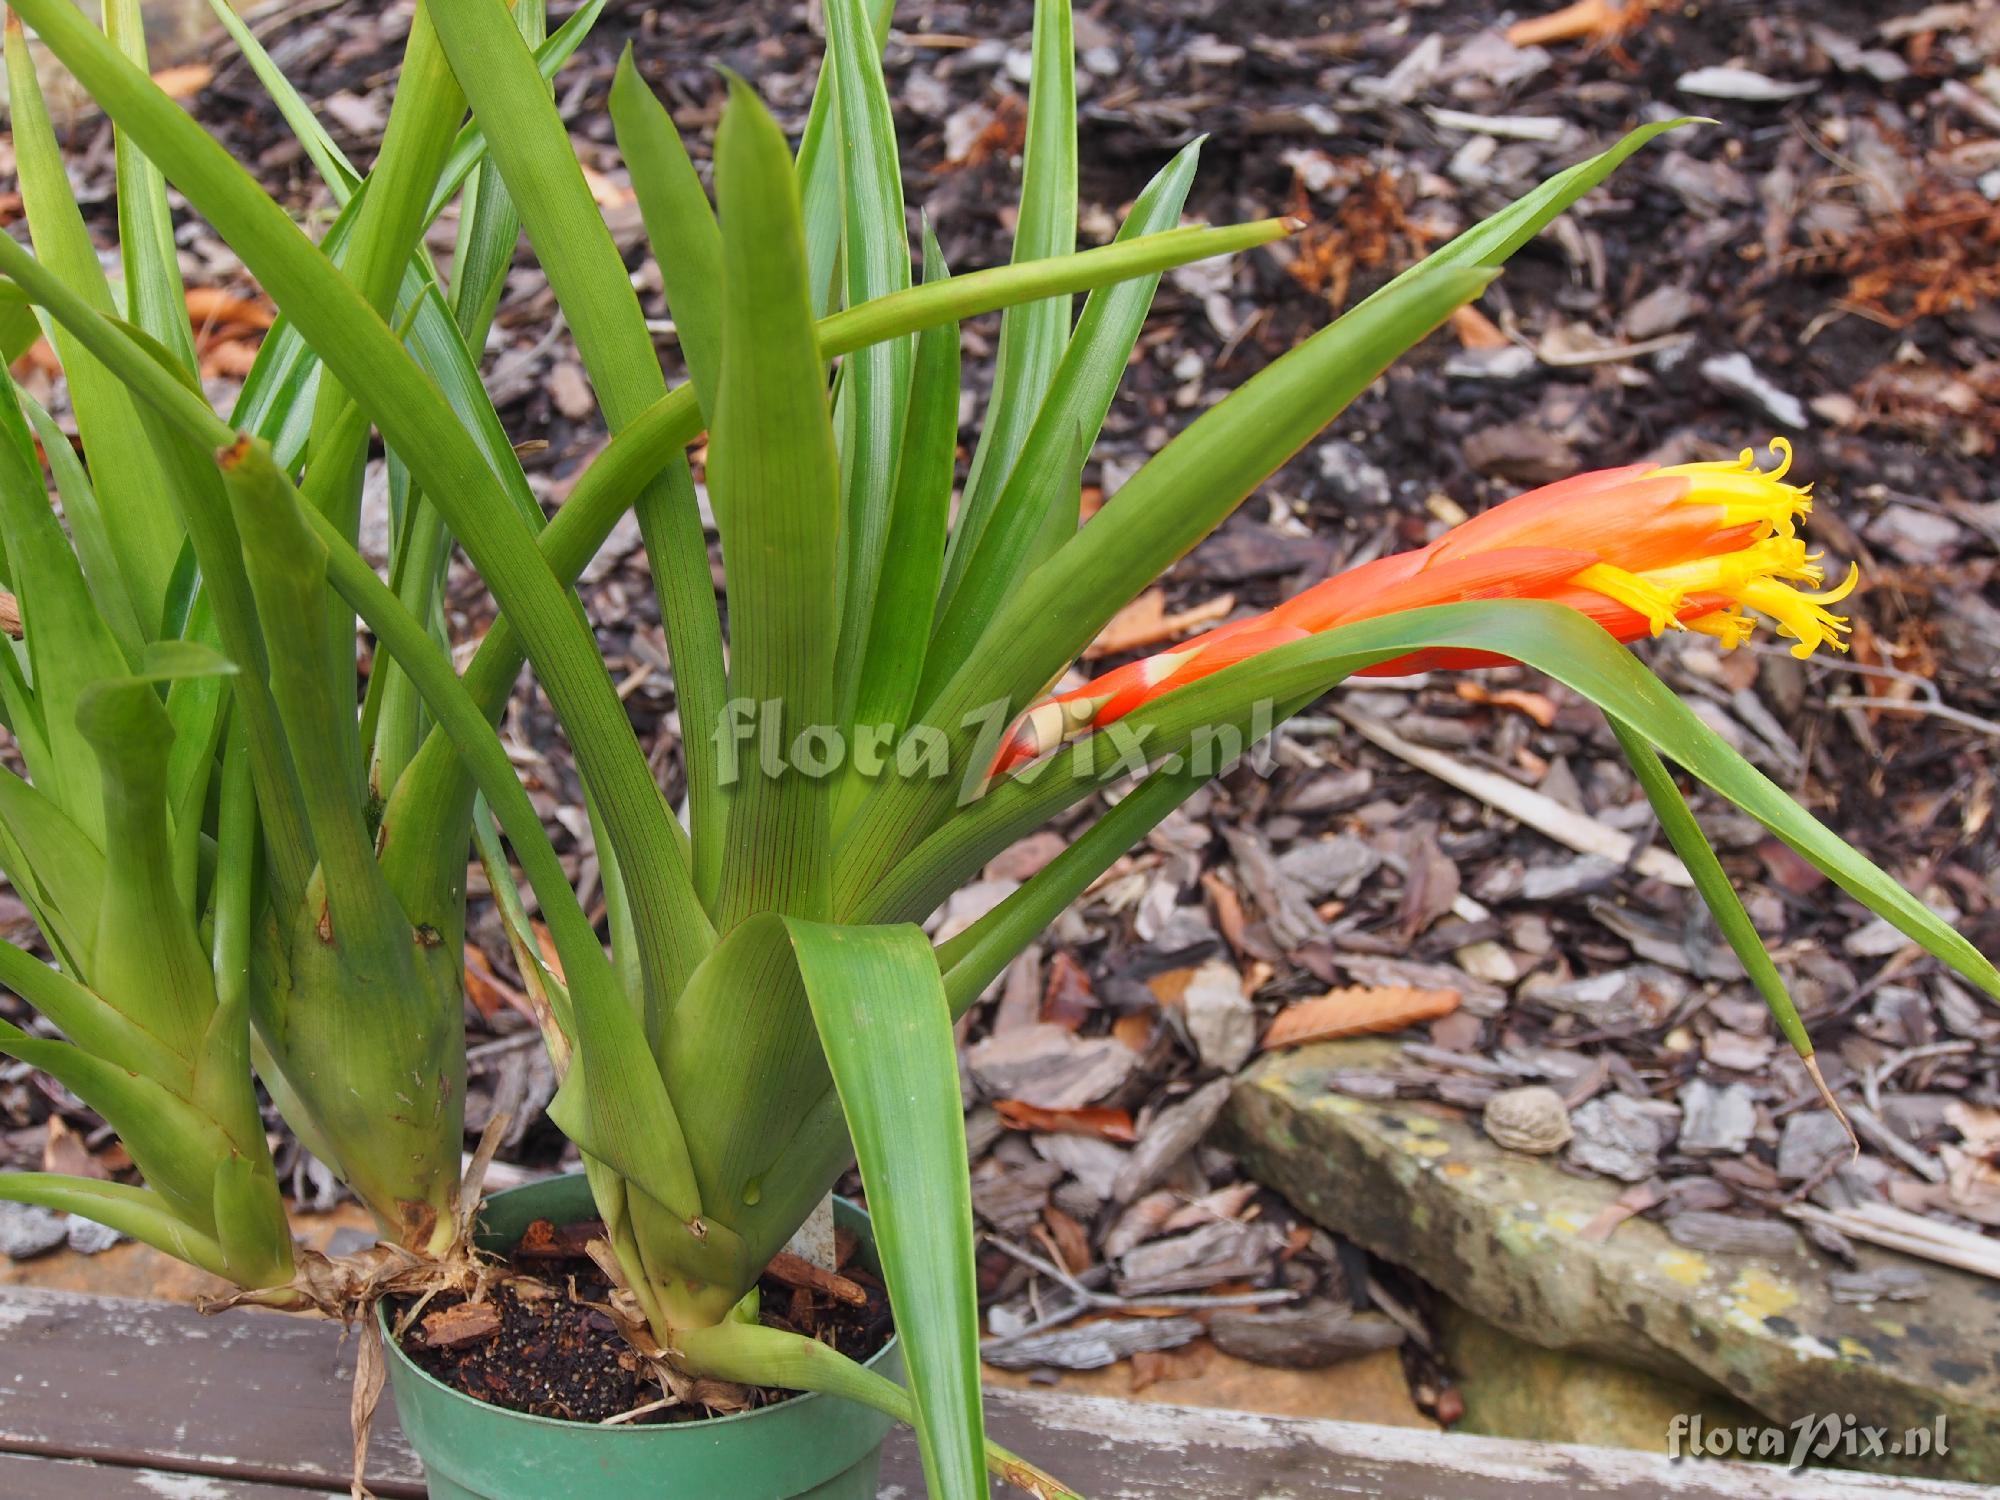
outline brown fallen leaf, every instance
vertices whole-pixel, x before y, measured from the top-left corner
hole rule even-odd
[[[1012,1099],[995,1100],[993,1107],[1004,1125],[1010,1129],[1057,1134],[1076,1134],[1119,1143],[1131,1143],[1138,1139],[1130,1111],[1095,1106],[1066,1109],[1047,1108]]]
[[[190,322],[197,327],[210,327],[226,324],[252,330],[268,330],[275,321],[275,310],[265,302],[240,296],[221,288],[195,286],[186,288],[185,299]]]
[[[1133,1011],[1120,1016],[1113,1022],[1112,1035],[1133,1052],[1144,1052],[1150,1045],[1158,1023],[1157,1013],[1143,1011]]]
[[[110,1178],[110,1172],[91,1152],[81,1136],[59,1116],[52,1115],[47,1122],[47,1132],[43,1149],[43,1168],[46,1172],[104,1180]]]
[[[465,954],[464,984],[467,997],[484,1018],[490,1021],[504,1008],[511,1008],[531,1020],[537,1019],[534,1006],[525,994],[496,975],[484,954],[469,942]]]
[[[1448,989],[1419,989],[1405,986],[1357,987],[1338,988],[1325,995],[1290,1005],[1272,1021],[1261,1043],[1265,1050],[1357,1035],[1393,1031],[1451,1013],[1461,1002],[1459,991]]]
[[[1455,685],[1455,691],[1462,700],[1478,704],[1511,709],[1521,713],[1543,728],[1554,726],[1558,711],[1554,702],[1544,694],[1521,689],[1493,689],[1471,679],[1461,679]]]
[[[1521,48],[1586,37],[1601,43],[1610,42],[1637,24],[1652,7],[1653,0],[1575,0],[1575,2],[1547,15],[1525,19],[1510,26],[1503,36],[1510,46]]]
[[[1058,1025],[1071,1032],[1076,1032],[1100,1007],[1085,968],[1067,950],[1057,949],[1050,957],[1039,1016],[1042,1021]]]
[[[1247,922],[1240,897],[1220,872],[1211,870],[1203,873],[1200,878],[1201,886],[1209,897],[1215,914],[1217,926],[1230,947],[1239,957],[1243,956]]]
[[[1172,641],[1197,627],[1224,619],[1235,606],[1234,594],[1226,594],[1171,615],[1165,608],[1165,592],[1153,587],[1117,612],[1083,653],[1086,660],[1112,656]]]
[[[1504,347],[1511,342],[1498,326],[1474,305],[1469,303],[1460,306],[1450,317],[1451,328],[1465,349],[1491,349]]]
[[[207,86],[214,76],[214,67],[204,63],[188,63],[161,69],[152,74],[153,82],[170,97],[180,101],[191,98]]]
[[[255,364],[261,346],[248,340],[229,338],[205,340],[197,352],[203,378],[241,379],[247,377]]]

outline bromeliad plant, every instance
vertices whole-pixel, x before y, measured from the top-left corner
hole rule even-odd
[[[827,0],[828,56],[796,154],[747,85],[734,80],[715,144],[713,204],[667,114],[624,58],[610,103],[691,379],[672,390],[546,83],[603,8],[596,0],[545,40],[536,0],[423,0],[378,161],[358,177],[246,30],[237,36],[342,207],[317,245],[138,67],[134,0],[113,0],[108,37],[65,0],[16,0],[18,10],[118,126],[124,297],[101,279],[11,29],[17,148],[34,256],[0,236],[0,271],[54,334],[80,419],[83,462],[31,411],[71,525],[64,541],[20,422],[3,447],[8,577],[22,601],[26,647],[6,654],[6,708],[33,782],[4,781],[7,870],[40,917],[57,969],[8,949],[2,978],[66,1032],[66,1044],[8,1032],[0,1043],[67,1078],[120,1128],[149,1185],[112,1194],[41,1178],[0,1178],[0,1191],[92,1214],[282,1299],[313,1300],[322,1266],[294,1270],[249,1092],[249,1061],[299,1133],[344,1174],[413,1264],[457,1251],[458,1005],[468,849],[485,859],[562,1082],[551,1114],[579,1145],[620,1272],[628,1331],[641,1350],[682,1373],[843,1394],[914,1422],[933,1494],[984,1493],[980,1406],[972,1223],[952,1023],[1061,908],[1266,725],[1356,672],[1509,659],[1542,668],[1605,709],[1674,846],[1801,1055],[1811,1048],[1780,980],[1660,756],[1712,786],[1934,954],[1996,996],[2000,975],[1967,943],[1732,753],[1618,642],[1689,625],[1736,637],[1761,612],[1809,646],[1837,633],[1795,530],[1803,493],[1742,467],[1592,474],[1503,506],[1434,542],[1031,709],[1102,626],[1544,226],[1666,125],[1642,129],[1453,241],[1207,410],[1081,526],[1079,477],[1165,269],[1277,239],[1288,222],[1180,229],[1198,142],[1161,169],[1112,245],[1078,254],[1073,48],[1067,0],[1039,0],[1014,263],[953,277],[928,234],[916,283],[881,53],[885,0]],[[479,351],[520,227],[536,249],[614,434],[546,524],[479,378]],[[858,1157],[910,1372],[905,1390],[816,1343],[733,1316],[762,1268]],[[625,511],[636,511],[671,648],[687,791],[684,823],[655,786],[570,586]],[[192,382],[162,183],[172,183],[241,257],[283,313],[227,423]],[[490,724],[529,660],[575,749],[605,881],[610,952],[586,918]],[[918,924],[1000,848],[1132,771],[1132,744],[1146,774],[1051,864],[975,925],[934,950]],[[960,319],[1004,307],[993,395],[955,508]],[[502,612],[461,675],[445,653],[438,580],[454,545],[479,568]],[[393,528],[387,583],[356,552],[361,468],[374,434],[388,451]],[[702,432],[727,584],[727,649],[686,449]],[[560,965],[542,963],[499,833],[546,917]],[[460,214],[451,267],[431,265],[423,231],[453,199]],[[378,645],[363,693],[349,644],[357,615]]]

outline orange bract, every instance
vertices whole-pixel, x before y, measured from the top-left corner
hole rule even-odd
[[[1439,604],[1506,598],[1547,600],[1576,608],[1624,643],[1682,628],[1701,630],[1733,648],[1754,632],[1753,613],[1770,619],[1802,658],[1821,645],[1843,650],[1847,621],[1828,610],[1859,581],[1854,569],[1838,587],[1814,594],[1797,586],[1823,584],[1824,572],[1795,529],[1812,505],[1808,487],[1786,483],[1791,446],[1781,437],[1772,443],[1780,461],[1772,471],[1759,471],[1747,449],[1736,461],[1628,466],[1581,474],[1518,496],[1455,527],[1423,548],[1375,559],[1320,583],[1259,616],[1239,620],[1047,699],[1025,714],[995,761],[996,775],[1037,757],[1064,741],[1122,718],[1149,701],[1269,649],[1350,623]],[[1435,649],[1369,668],[1367,676],[1502,664],[1505,659],[1477,651]]]

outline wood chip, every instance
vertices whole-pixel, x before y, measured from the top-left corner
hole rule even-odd
[[[783,1284],[795,1288],[817,1292],[850,1306],[866,1306],[868,1299],[865,1289],[855,1282],[835,1272],[826,1270],[787,1250],[778,1254],[767,1267],[767,1273]]]
[[[421,1320],[422,1340],[431,1349],[457,1349],[488,1339],[498,1333],[502,1322],[497,1308],[491,1303],[463,1302],[428,1314]]]

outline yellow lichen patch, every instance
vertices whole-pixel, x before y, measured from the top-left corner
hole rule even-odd
[[[1877,1319],[1872,1321],[1872,1326],[1890,1338],[1902,1339],[1907,1337],[1909,1331],[1907,1325],[1892,1319]]]
[[[1841,1336],[1838,1340],[1837,1346],[1842,1355],[1850,1359],[1861,1361],[1872,1361],[1874,1356],[1871,1350],[1860,1341],[1849,1336]]]
[[[1547,1215],[1546,1221],[1552,1228],[1567,1234],[1576,1234],[1589,1225],[1592,1221],[1592,1217],[1574,1209],[1559,1209]]]
[[[1452,1148],[1448,1141],[1434,1137],[1412,1135],[1403,1140],[1403,1149],[1408,1153],[1420,1157],[1432,1159],[1448,1155]]]
[[[1683,1285],[1692,1287],[1698,1285],[1712,1274],[1711,1268],[1705,1258],[1691,1251],[1674,1249],[1660,1252],[1655,1258],[1655,1266],[1667,1277]]]
[[[1758,1321],[1783,1314],[1799,1302],[1799,1294],[1790,1284],[1758,1268],[1752,1267],[1741,1272],[1729,1288],[1729,1295],[1734,1305],[1734,1310]]]

